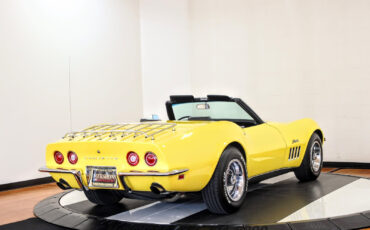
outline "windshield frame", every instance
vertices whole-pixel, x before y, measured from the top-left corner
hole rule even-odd
[[[172,106],[176,104],[180,104],[192,102],[196,102],[227,101],[234,102],[240,106],[244,111],[252,117],[256,124],[261,124],[265,122],[246,104],[246,103],[239,98],[232,98],[227,96],[219,95],[209,95],[208,94],[206,98],[194,98],[194,96],[190,95],[178,95],[174,96],[170,96],[170,100],[166,102],[166,106],[167,112],[168,117],[170,121],[176,120],[175,117]],[[233,119],[210,119],[215,121],[220,120],[224,120],[234,122],[236,121]],[[244,120],[246,121],[251,121],[249,120]]]

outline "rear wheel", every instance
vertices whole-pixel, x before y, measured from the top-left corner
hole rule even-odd
[[[306,149],[305,155],[300,167],[295,170],[294,172],[297,178],[298,179],[303,182],[305,181],[309,181],[316,180],[320,174],[322,168],[323,158],[322,141],[320,137],[315,133],[311,136],[311,138]]]
[[[123,193],[119,191],[115,190],[102,189],[98,190],[90,190],[84,191],[85,194],[89,201],[90,201],[93,203],[100,205],[111,205],[119,202],[123,197]]]
[[[223,153],[211,179],[207,186],[202,191],[202,197],[208,208],[212,213],[221,214],[226,214],[234,212],[239,209],[243,202],[246,195],[247,187],[248,183],[247,178],[247,174],[245,160],[239,150],[233,147],[228,147]]]

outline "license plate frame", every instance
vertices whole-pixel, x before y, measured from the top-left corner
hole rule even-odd
[[[116,167],[110,166],[87,166],[86,168],[86,172],[88,184],[88,187],[97,188],[117,188],[119,187],[117,175],[117,171]]]

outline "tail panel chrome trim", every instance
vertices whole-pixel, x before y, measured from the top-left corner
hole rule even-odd
[[[155,172],[151,171],[145,172],[137,171],[123,172],[119,172],[118,175],[121,176],[170,176],[180,174],[188,171],[188,169],[181,169],[179,170],[174,170],[167,172]]]

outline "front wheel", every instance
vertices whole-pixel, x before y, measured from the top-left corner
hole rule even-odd
[[[295,174],[297,178],[298,179],[303,182],[305,181],[309,181],[316,180],[320,174],[322,168],[323,160],[322,140],[321,139],[315,132],[311,137],[307,147],[306,150],[305,155],[302,161],[301,166],[294,171]]]
[[[217,166],[211,179],[207,186],[202,191],[202,197],[207,206],[209,211],[216,214],[226,214],[234,212],[240,208],[245,198],[248,184],[245,160],[239,150],[233,147],[228,147],[222,154]]]

